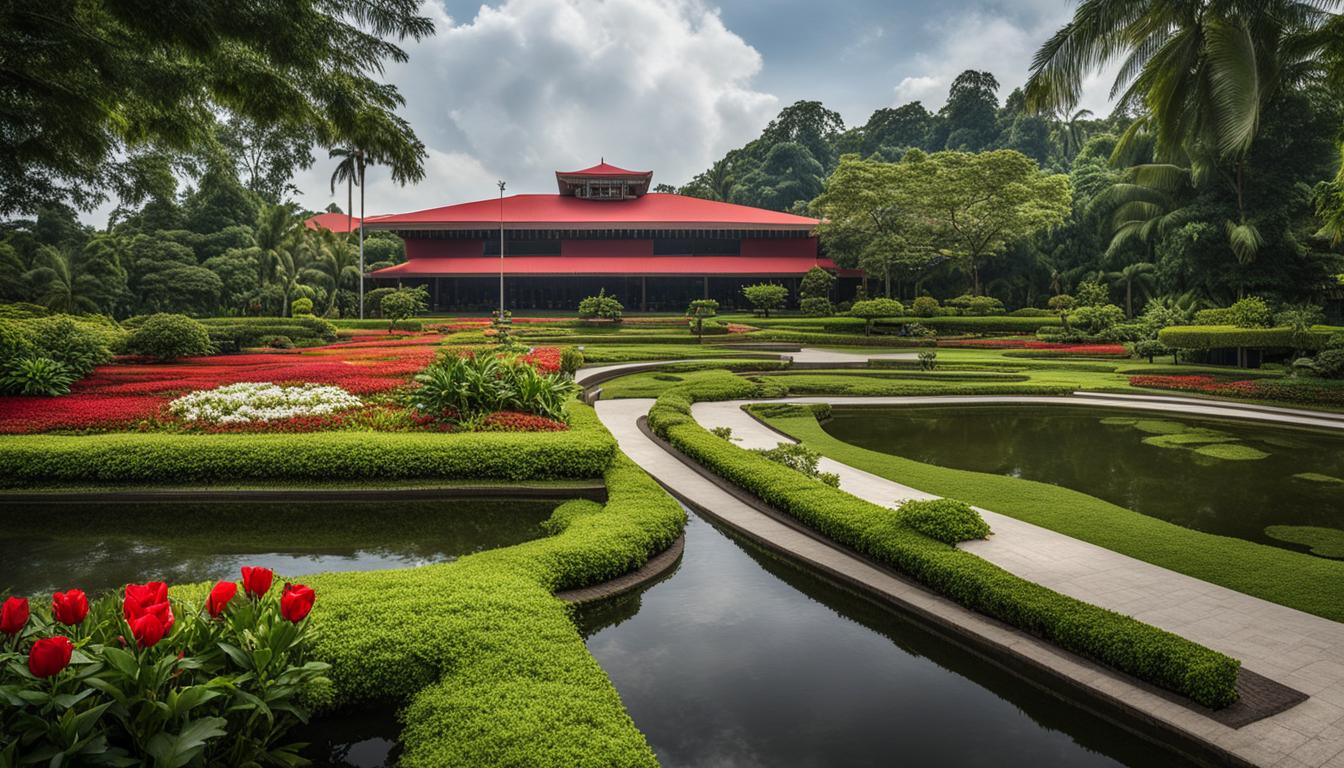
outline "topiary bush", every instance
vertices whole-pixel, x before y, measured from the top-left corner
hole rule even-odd
[[[313,314],[314,305],[312,299],[305,297],[300,297],[291,302],[291,314],[295,316],[309,315]]]
[[[119,346],[125,335],[121,328],[111,321],[103,322],[64,315],[56,315],[23,321],[34,354],[63,364],[81,379],[97,366],[112,361],[114,347]]]
[[[754,312],[762,314],[768,318],[770,310],[782,308],[788,297],[788,289],[782,285],[771,283],[761,283],[746,286],[742,288],[742,294],[752,306]]]
[[[865,336],[870,335],[873,325],[878,319],[885,318],[898,317],[904,314],[905,308],[900,301],[888,298],[879,298],[855,302],[849,311],[852,316],[861,318],[865,321],[864,330]]]
[[[938,315],[941,306],[937,299],[930,296],[919,296],[912,301],[910,307],[911,314],[918,317],[932,317]]]
[[[992,531],[977,510],[964,502],[949,499],[916,500],[912,499],[903,502],[897,509],[902,523],[931,538],[950,544],[987,538]]]
[[[561,360],[560,364],[561,372],[572,376],[584,365],[585,359],[583,351],[575,347],[568,346],[561,349]]]
[[[417,286],[413,288],[400,288],[384,296],[380,303],[381,316],[389,322],[388,332],[392,333],[396,328],[397,323],[408,319],[420,312],[426,311],[428,295],[423,286]]]
[[[208,356],[215,352],[208,329],[201,323],[181,314],[159,313],[144,319],[126,340],[125,349],[130,354],[152,358],[161,362],[168,362],[182,358]]]
[[[598,295],[586,297],[579,302],[578,309],[578,317],[585,319],[602,319],[618,322],[622,319],[624,307],[616,297],[605,294],[605,288],[601,288]]]
[[[829,316],[833,314],[833,308],[829,299],[822,297],[811,297],[800,300],[800,309],[803,314],[809,316],[818,317]]]

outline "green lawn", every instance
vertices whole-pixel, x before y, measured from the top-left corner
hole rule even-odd
[[[935,466],[852,446],[828,435],[810,414],[803,416],[771,417],[766,422],[816,450],[840,462],[923,491],[957,499],[1063,533],[1090,543],[1225,587],[1337,621],[1344,621],[1344,563],[1233,538],[1200,532],[1152,518],[1074,490],[1027,480]]]

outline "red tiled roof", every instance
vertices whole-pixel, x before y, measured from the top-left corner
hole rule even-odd
[[[687,227],[694,228],[810,230],[819,223],[816,219],[757,208],[665,193],[651,193],[629,200],[589,200],[554,194],[523,194],[504,197],[502,218],[508,228],[533,228],[537,225],[578,229]],[[501,217],[500,199],[488,199],[408,213],[367,218],[366,229],[488,229],[498,227]]]
[[[321,213],[308,218],[304,223],[307,228],[312,229],[324,228],[337,233],[344,233],[356,230],[359,226],[360,218],[341,213]]]
[[[602,162],[597,165],[582,170],[566,172],[556,171],[557,176],[583,176],[604,177],[625,176],[636,177],[651,176],[652,171],[631,171]]]
[[[831,270],[837,269],[830,259],[805,256],[657,256],[633,258],[621,257],[508,256],[504,260],[504,275],[544,275],[563,276],[586,275],[670,275],[799,276],[816,266]],[[420,277],[494,275],[500,272],[500,259],[495,256],[467,257],[421,257],[369,273],[373,277]],[[845,277],[854,274],[849,270],[839,270]]]

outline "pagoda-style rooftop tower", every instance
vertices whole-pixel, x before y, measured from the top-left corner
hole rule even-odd
[[[604,159],[599,164],[583,170],[567,172],[557,171],[556,177],[560,195],[592,200],[630,200],[646,194],[649,190],[652,177],[652,171],[640,172],[627,170],[605,163]]]

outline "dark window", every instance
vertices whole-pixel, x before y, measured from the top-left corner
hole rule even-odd
[[[702,238],[655,238],[653,242],[653,251],[655,255],[736,255],[740,253],[740,241],[736,239]]]

